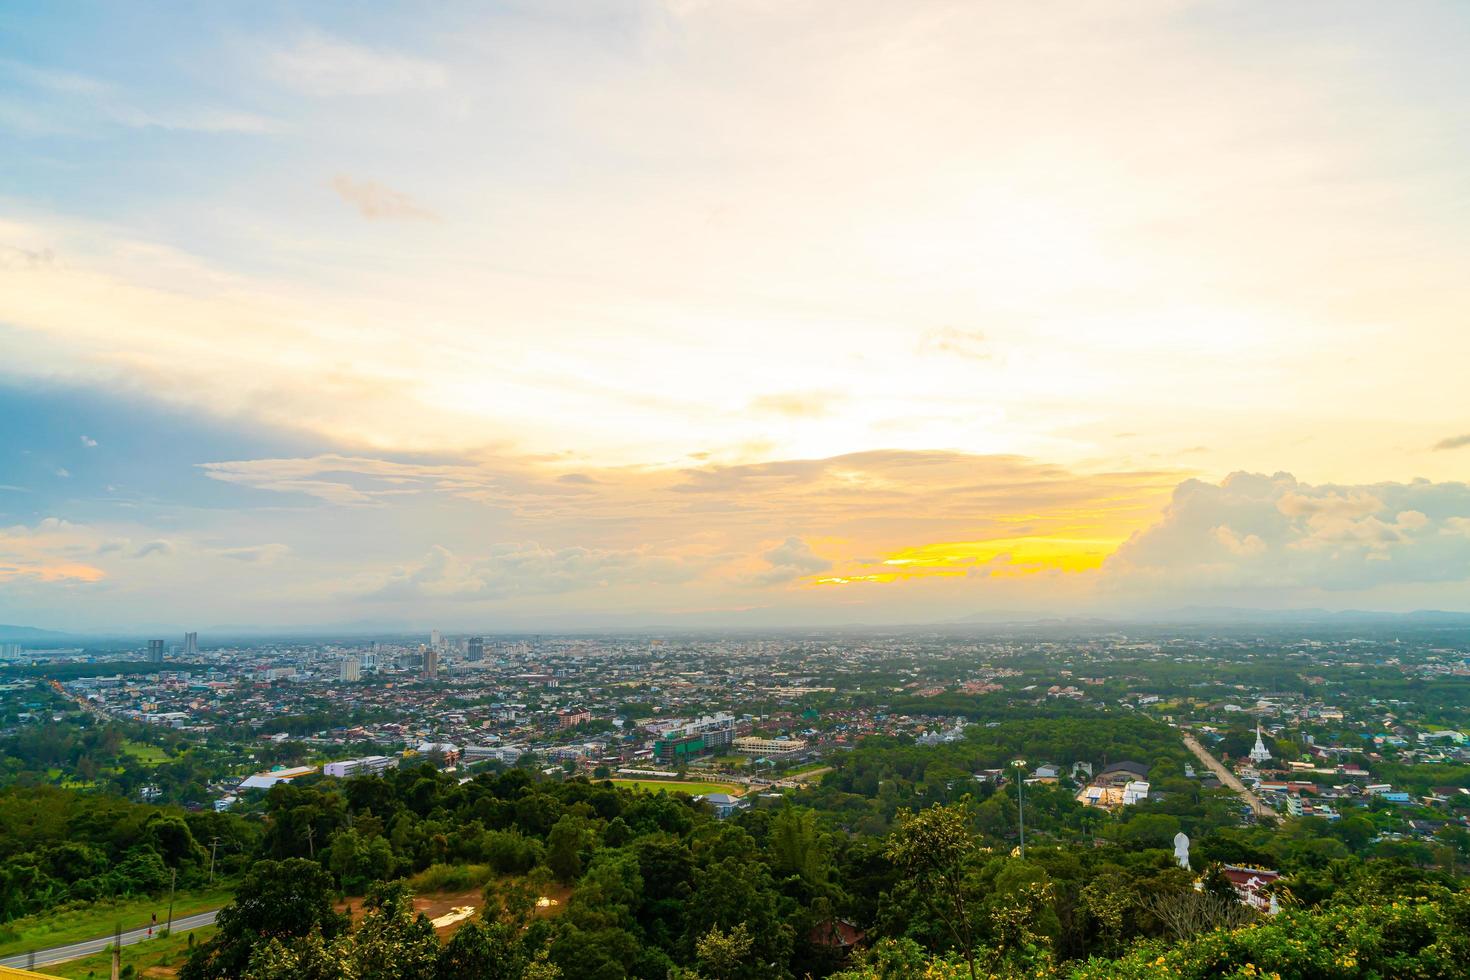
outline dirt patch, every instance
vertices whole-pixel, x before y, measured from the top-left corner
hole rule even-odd
[[[413,896],[414,910],[432,920],[450,916],[458,909],[473,907],[476,915],[482,914],[484,902],[481,890],[473,889],[463,891],[428,893]],[[571,887],[557,884],[549,887],[545,896],[550,904],[538,905],[534,914],[538,916],[555,916],[562,912],[571,893]],[[359,925],[366,911],[363,897],[352,897],[336,904],[338,912],[350,911],[353,927]],[[446,940],[466,922],[473,920],[474,916],[467,916],[435,929],[442,942]]]

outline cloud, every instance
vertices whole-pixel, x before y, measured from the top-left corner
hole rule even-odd
[[[432,212],[417,205],[408,195],[371,181],[356,181],[345,175],[339,174],[332,179],[331,184],[333,188],[342,199],[356,208],[368,220],[434,220],[438,217]]]
[[[815,392],[789,392],[758,396],[750,402],[750,411],[778,415],[794,418],[815,418],[828,414],[835,403],[841,400],[841,396],[829,393]]]
[[[252,135],[267,134],[281,131],[281,125],[271,118],[248,112],[216,108],[151,110],[119,105],[111,108],[110,115],[113,120],[131,128],[216,134],[222,133]]]
[[[1432,449],[1439,451],[1452,450],[1465,447],[1470,445],[1470,434],[1465,434],[1457,436],[1445,438],[1436,443]]]
[[[173,553],[173,547],[170,542],[163,540],[154,540],[142,544],[129,556],[134,559],[144,558],[153,555],[169,555]]]
[[[95,583],[107,577],[103,570],[78,559],[81,554],[95,550],[90,531],[86,528],[55,517],[47,517],[33,526],[17,525],[0,529],[0,583],[30,582],[67,585]]]
[[[1380,586],[1470,580],[1470,539],[1460,533],[1470,519],[1470,484],[1421,481],[1350,486],[1303,484],[1286,472],[1271,476],[1235,472],[1218,485],[1192,479],[1179,485],[1160,521],[1130,537],[1104,564],[1104,573],[1113,586],[1157,589],[1168,593],[1217,589],[1338,591],[1371,589]]]
[[[944,353],[974,360],[988,360],[992,357],[988,339],[983,332],[976,330],[963,330],[951,327],[927,330],[921,337],[918,348],[920,354]]]
[[[63,467],[59,467],[54,470],[54,475],[59,478],[66,479],[71,477],[71,474],[69,470]]]
[[[269,543],[260,545],[219,549],[214,550],[214,554],[231,560],[255,564],[271,564],[290,553],[291,549],[287,545],[280,543]]]
[[[54,251],[46,248],[36,249],[21,248],[10,246],[0,246],[0,269],[41,270],[55,266],[56,258]]]
[[[589,486],[598,484],[600,482],[584,473],[567,473],[561,475],[556,478],[558,483],[572,485],[578,485]]]
[[[83,446],[89,448],[95,448],[99,445],[98,441],[86,435],[81,435],[80,440]]]
[[[77,73],[54,69],[42,68],[9,59],[0,59],[0,69],[36,88],[55,92],[88,96],[98,96],[111,91],[110,85],[88,76]]]
[[[135,98],[111,82],[76,73],[32,66],[0,58],[0,69],[37,93],[44,93],[48,97],[50,116],[74,117],[76,126],[105,122],[136,129],[154,129],[208,133],[241,133],[254,134],[278,131],[280,127],[274,120],[248,112],[210,107],[163,107],[145,108],[135,104]],[[67,132],[70,128],[66,121],[44,117],[24,119],[27,128],[41,132]]]
[[[278,80],[305,93],[318,96],[365,96],[440,89],[446,85],[448,78],[446,69],[436,62],[389,51],[372,48],[318,33],[303,37],[290,47],[276,50],[269,57],[269,69]]]
[[[761,555],[770,567],[752,578],[753,583],[760,585],[771,585],[789,582],[825,571],[832,567],[832,562],[814,553],[801,537],[791,536],[779,545]]]
[[[396,569],[386,580],[361,596],[367,600],[400,601],[435,599],[463,601],[487,601],[516,597],[580,592],[593,589],[617,589],[629,586],[679,584],[693,579],[704,566],[686,559],[639,550],[611,550],[581,547],[549,548],[530,541],[497,545],[482,557],[464,558],[442,545],[434,545],[420,562]]]

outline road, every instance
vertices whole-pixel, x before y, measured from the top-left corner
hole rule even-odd
[[[11,956],[0,960],[0,966],[22,969],[34,968],[84,957],[110,948],[114,939],[114,934],[72,944]],[[173,925],[175,933],[214,924],[218,909],[187,916],[175,918]],[[150,938],[148,927],[123,931],[120,939],[123,945],[132,945]],[[159,923],[160,928],[166,923]]]
[[[1249,806],[1254,814],[1260,819],[1276,822],[1279,818],[1279,814],[1243,785],[1238,778],[1211,754],[1191,735],[1184,735],[1183,741],[1199,760],[1207,766],[1225,786],[1239,795]]]
[[[817,781],[828,772],[832,771],[831,766],[818,769],[811,770],[778,780],[773,785],[782,788],[800,788]]]

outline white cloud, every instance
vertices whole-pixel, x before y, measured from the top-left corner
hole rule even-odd
[[[761,556],[770,567],[752,577],[751,582],[760,585],[774,585],[793,581],[830,569],[833,562],[814,553],[808,544],[799,536],[791,536]]]
[[[323,34],[313,34],[299,39],[292,47],[275,50],[270,57],[270,69],[277,79],[306,93],[319,96],[356,96],[439,89],[447,84],[448,74],[443,66],[433,61],[368,47]]]
[[[398,568],[386,580],[365,594],[365,599],[395,601],[438,599],[470,601],[498,600],[514,597],[581,592],[592,589],[614,590],[629,586],[678,584],[691,580],[701,571],[702,563],[640,550],[608,550],[582,547],[548,548],[529,541],[498,545],[482,557],[466,558],[436,544],[419,563]]]
[[[1470,580],[1470,540],[1462,532],[1470,523],[1470,484],[1420,481],[1357,486],[1307,485],[1282,472],[1272,476],[1236,472],[1218,485],[1196,480],[1182,482],[1160,521],[1132,537],[1105,562],[1104,571],[1112,586],[1173,593],[1205,589],[1254,590],[1364,590],[1386,585]]]
[[[989,360],[992,355],[986,335],[979,330],[962,330],[951,326],[927,331],[920,338],[919,353],[944,353],[974,360]]]
[[[80,438],[82,445],[88,448],[95,448],[99,445],[98,441],[86,435],[82,435]]]

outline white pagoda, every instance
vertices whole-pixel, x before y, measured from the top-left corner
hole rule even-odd
[[[1253,764],[1258,766],[1270,760],[1272,756],[1264,743],[1260,723],[1258,722],[1255,744],[1249,753],[1249,757]]]

